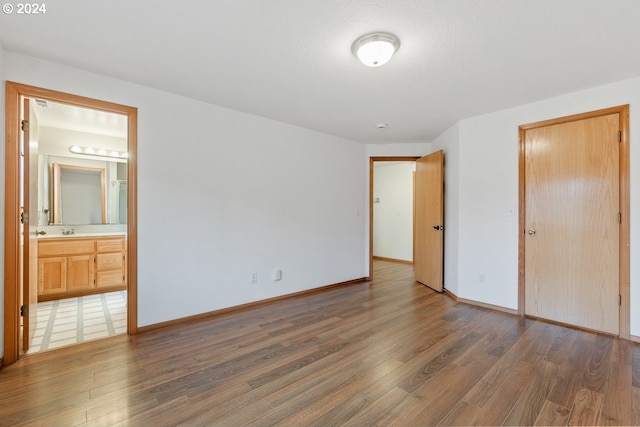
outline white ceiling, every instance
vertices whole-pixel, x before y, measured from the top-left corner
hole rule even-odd
[[[46,3],[46,15],[35,16],[0,15],[0,41],[6,50],[28,54],[228,107],[363,142],[399,142],[430,141],[459,119],[640,75],[640,0],[193,0],[144,2],[125,0],[94,1],[80,0],[58,0]],[[373,31],[394,32],[401,40],[401,48],[387,65],[377,68],[365,68],[350,52],[352,42],[361,35]],[[384,130],[375,129],[381,121],[389,126]]]
[[[123,138],[127,138],[127,117],[123,115],[119,114],[96,110],[87,108],[83,108],[55,102],[38,100],[34,105],[34,109],[38,119],[38,125],[46,127],[71,130],[75,131],[109,136]]]

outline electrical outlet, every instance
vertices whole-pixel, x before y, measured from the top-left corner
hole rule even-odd
[[[257,273],[253,273],[250,275],[250,279],[251,283],[256,283],[258,282]]]

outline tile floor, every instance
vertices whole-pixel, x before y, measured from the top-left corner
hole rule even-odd
[[[59,347],[126,333],[126,306],[127,300],[126,291],[118,291],[109,293],[45,302],[37,304],[37,325],[31,340],[29,354]]]

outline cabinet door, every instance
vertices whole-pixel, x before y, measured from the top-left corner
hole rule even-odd
[[[68,257],[67,291],[91,289],[94,288],[94,259],[93,255],[80,255]]]
[[[67,288],[67,257],[51,257],[53,258],[39,259],[38,264],[39,271],[38,276],[38,281],[39,295],[45,295],[65,292]]]

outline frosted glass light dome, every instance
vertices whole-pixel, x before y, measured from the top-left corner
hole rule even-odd
[[[388,62],[400,46],[400,40],[395,36],[388,33],[372,33],[363,36],[356,40],[352,46],[352,53],[365,65],[371,67],[377,67],[383,65]]]

